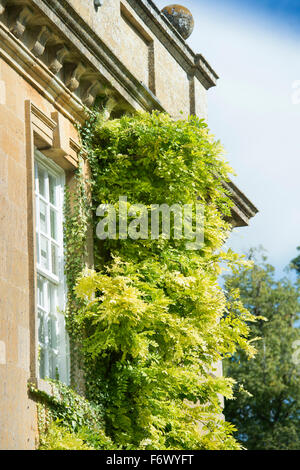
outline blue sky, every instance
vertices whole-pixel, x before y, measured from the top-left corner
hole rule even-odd
[[[234,181],[259,209],[259,214],[253,219],[249,228],[236,229],[231,237],[230,246],[239,252],[245,252],[249,247],[262,245],[267,249],[270,262],[276,267],[278,276],[283,275],[283,269],[297,253],[296,247],[300,245],[300,104],[293,104],[293,84],[300,79],[300,1],[236,0],[184,0],[180,2],[192,11],[196,23],[194,32],[188,42],[195,52],[202,53],[220,76],[218,86],[208,91],[208,124],[215,136],[221,139],[227,153],[227,159],[237,174]],[[156,0],[157,5],[162,8],[167,2]]]
[[[256,15],[266,15],[272,22],[276,21],[280,23],[284,23],[290,27],[292,26],[297,31],[299,31],[300,5],[299,0],[218,0],[220,1],[212,0],[212,3],[217,7],[221,4],[225,8],[229,8],[234,7],[237,11],[252,12]],[[189,2],[196,4],[195,0],[194,2]]]

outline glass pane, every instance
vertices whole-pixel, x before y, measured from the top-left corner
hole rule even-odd
[[[53,244],[51,244],[51,250],[52,268],[52,273],[57,276],[58,276],[58,251],[57,247]]]
[[[41,266],[46,269],[48,270],[49,268],[49,243],[47,239],[43,236],[41,234],[40,238],[41,248]]]
[[[46,198],[46,183],[45,185],[46,174],[45,170],[39,166],[38,167],[38,171],[39,189],[39,194]]]
[[[57,179],[51,175],[49,173],[49,190],[50,202],[54,205],[56,205],[57,201],[57,190],[56,183]]]
[[[44,283],[41,277],[39,276],[38,275],[37,282],[38,302],[38,306],[45,308],[45,304],[44,287]]]
[[[48,320],[48,343],[50,348],[55,349],[57,348],[57,321],[55,317],[54,316],[50,316]]]
[[[57,355],[54,350],[50,350],[49,353],[49,378],[55,379],[59,379],[58,366]]]
[[[51,231],[51,237],[56,240],[58,239],[57,230],[57,214],[55,210],[51,209],[50,211],[50,215]]]
[[[44,379],[46,376],[46,365],[45,356],[45,352],[44,348],[40,347],[39,352],[39,372],[40,378]]]
[[[48,229],[47,225],[47,206],[44,202],[40,200],[39,202],[40,212],[40,230],[45,233],[47,233]]]
[[[45,323],[44,318],[45,320],[45,315],[43,312],[39,311],[38,316],[38,334],[39,342],[43,345],[45,345],[46,341],[45,328]]]
[[[49,286],[49,310],[50,308],[49,312],[53,314],[56,314],[58,305],[57,304],[57,289],[53,284],[49,283],[48,288]]]

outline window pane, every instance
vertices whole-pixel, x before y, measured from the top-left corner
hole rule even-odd
[[[51,204],[56,205],[57,201],[57,197],[56,192],[57,194],[57,188],[56,186],[57,182],[57,178],[56,178],[49,174],[49,192],[50,200]]]
[[[68,380],[69,374],[69,341],[65,325],[65,318],[63,314],[57,314],[58,328],[58,338],[57,336],[59,352],[58,358],[58,367],[59,371],[60,379],[64,381]]]
[[[49,295],[49,312],[53,314],[55,314],[57,311],[58,304],[57,293],[57,287],[53,285],[53,284],[49,282],[49,291],[48,289]]]
[[[57,276],[58,276],[58,250],[56,246],[52,243],[51,246],[52,246],[51,250],[52,266],[52,273]]]
[[[39,202],[40,212],[40,229],[43,233],[47,234],[48,230],[47,223],[47,206],[44,202],[40,200]]]
[[[57,349],[57,320],[54,316],[50,316],[48,320],[48,341],[49,347],[53,349]]]
[[[56,240],[58,239],[58,236],[57,231],[58,233],[57,226],[57,212],[52,209],[50,210],[50,214],[51,232],[51,237]]]
[[[49,270],[49,243],[47,239],[43,236],[41,234],[40,238],[41,248],[41,265],[44,269]]]
[[[38,334],[39,342],[43,345],[45,345],[46,341],[45,328],[45,323],[44,318],[45,320],[45,315],[43,312],[39,311],[38,316]]]
[[[38,301],[38,306],[44,308],[45,310],[45,304],[44,287],[44,283],[41,277],[39,276],[38,275],[37,283]]]
[[[46,183],[45,185],[46,174],[45,170],[38,165],[38,171],[39,189],[39,194],[46,198]]]
[[[57,355],[55,351],[51,350],[49,352],[49,377],[53,379],[59,379],[58,366]]]
[[[46,361],[45,352],[44,348],[40,347],[39,352],[39,374],[42,379],[46,378]]]

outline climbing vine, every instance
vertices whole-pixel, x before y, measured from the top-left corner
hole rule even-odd
[[[78,307],[78,300],[74,294],[74,282],[84,267],[84,263],[86,255],[86,243],[87,229],[89,221],[88,210],[83,171],[83,159],[80,155],[78,168],[75,175],[74,182],[71,188],[67,187],[65,193],[64,217],[65,221],[64,226],[65,267],[67,290],[68,298],[66,315],[67,321],[71,315]],[[75,333],[73,321],[68,323],[70,333]]]
[[[101,114],[92,113],[81,133],[92,172],[90,184],[92,192],[92,206],[86,199],[82,174],[78,173],[77,199],[68,196],[66,204],[66,269],[69,297],[67,313],[68,329],[80,341],[84,364],[87,401],[101,407],[104,430],[116,449],[239,449],[233,435],[234,427],[223,420],[220,396],[232,398],[233,380],[216,375],[217,363],[234,354],[238,346],[252,357],[255,351],[249,340],[249,323],[255,319],[242,305],[237,291],[226,293],[218,283],[222,265],[234,270],[247,263],[231,251],[224,251],[223,246],[231,229],[229,222],[232,204],[222,182],[228,180],[229,166],[225,163],[222,148],[212,137],[204,121],[195,117],[176,121],[161,113],[144,113],[104,122]],[[196,218],[196,200],[203,205],[205,222],[203,246],[197,250],[188,250],[186,240],[175,238],[173,218],[170,238],[162,235],[152,239],[151,234],[134,239],[117,236],[102,241],[94,239],[94,270],[84,267],[87,223],[92,220],[95,235],[97,223],[96,210],[100,204],[110,204],[118,212],[119,197],[126,197],[127,209],[140,203],[150,211],[150,205],[191,205]],[[55,427],[51,432],[55,436],[58,431]]]
[[[38,424],[40,439],[40,444],[39,448],[42,450],[90,450],[95,449],[100,450],[113,448],[112,440],[105,435],[104,428],[103,411],[101,406],[90,403],[71,389],[58,381],[48,380],[53,392],[50,396],[44,392],[42,392],[32,385],[29,386],[29,391],[34,398],[38,401],[37,405],[38,409]]]
[[[83,147],[78,156],[78,166],[74,174],[73,181],[66,186],[64,202],[64,251],[65,271],[67,290],[67,299],[66,316],[68,331],[72,339],[82,339],[82,331],[77,328],[75,312],[80,308],[80,302],[74,291],[74,287],[77,279],[85,266],[87,257],[87,240],[88,228],[92,223],[92,208],[91,201],[88,195],[88,187],[93,185],[93,180],[88,180],[84,171],[85,163],[87,156],[87,149],[89,149],[89,159],[92,160],[91,140],[93,135],[93,129],[100,116],[94,111],[86,109],[85,112],[86,118],[86,122],[84,126],[76,125],[79,134],[83,143]]]

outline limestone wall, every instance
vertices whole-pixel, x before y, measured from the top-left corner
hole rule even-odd
[[[36,425],[36,414],[35,405],[27,398],[27,384],[30,374],[30,360],[29,283],[27,221],[27,175],[25,125],[25,97],[32,97],[36,100],[41,101],[18,74],[6,63],[0,59],[0,82],[2,82],[0,102],[0,319],[0,343],[2,344],[0,362],[0,449],[31,449],[35,447]]]
[[[35,281],[34,262],[34,244],[33,240],[34,222],[32,207],[34,182],[32,172],[32,153],[34,140],[37,145],[39,141],[31,130],[30,117],[28,113],[28,102],[32,103],[37,111],[51,122],[55,108],[4,60],[0,58],[0,449],[35,449],[37,434],[36,405],[28,396],[27,385],[30,378],[37,375],[35,362],[37,350],[34,325],[35,313],[35,304],[34,285]],[[62,140],[73,138],[77,140],[77,133],[72,123],[60,115]],[[43,130],[41,120],[40,133],[46,133],[46,124]]]
[[[124,0],[105,0],[103,5],[95,11],[93,0],[89,1],[83,0],[67,0],[72,6],[118,57],[130,71],[154,93],[168,112],[175,117],[187,117],[194,109],[190,92],[190,76],[179,62],[179,56],[175,57],[174,51],[167,48],[163,28],[151,26],[145,14],[141,15],[141,10],[133,8],[133,2]],[[195,94],[196,107],[195,111],[202,117],[206,117],[206,88],[196,79],[197,83]],[[182,45],[179,39],[170,28],[169,33],[173,39]],[[189,48],[186,53],[189,55]]]

